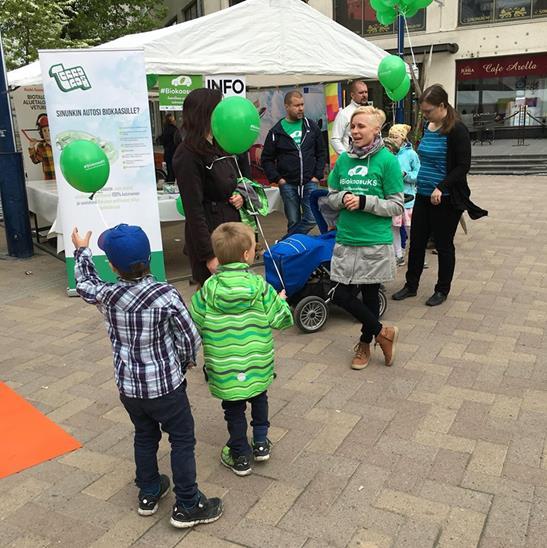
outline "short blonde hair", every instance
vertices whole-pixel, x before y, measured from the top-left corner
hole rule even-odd
[[[386,115],[384,111],[380,109],[376,108],[372,106],[363,106],[356,108],[351,117],[350,123],[356,115],[363,114],[375,118],[378,123],[379,128],[382,128],[386,121]]]
[[[399,136],[404,140],[406,140],[408,134],[411,129],[411,126],[406,124],[394,124],[389,130],[389,137],[391,138]]]
[[[228,222],[220,225],[215,229],[211,235],[211,240],[214,253],[220,264],[226,264],[243,261],[243,253],[251,248],[255,240],[255,235],[252,229],[246,224],[239,222]]]

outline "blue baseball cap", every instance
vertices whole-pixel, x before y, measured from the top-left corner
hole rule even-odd
[[[126,224],[120,224],[105,231],[99,236],[98,243],[99,248],[103,250],[111,264],[115,266],[118,270],[124,273],[130,273],[133,265],[141,263],[149,266],[151,253],[150,242],[145,232],[138,226],[133,226]]]

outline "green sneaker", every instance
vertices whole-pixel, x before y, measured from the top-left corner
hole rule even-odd
[[[221,453],[221,463],[225,466],[231,469],[236,475],[240,476],[244,476],[249,475],[252,471],[250,460],[249,456],[242,455],[235,458],[231,450],[228,446],[224,446]]]

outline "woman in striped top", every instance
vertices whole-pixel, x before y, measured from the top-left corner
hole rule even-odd
[[[455,257],[454,236],[461,216],[464,210],[468,211],[470,218],[475,219],[487,215],[487,211],[481,209],[470,201],[470,193],[467,177],[471,161],[471,142],[467,128],[459,119],[458,114],[448,101],[448,96],[442,85],[436,84],[426,89],[419,100],[421,111],[428,122],[418,149],[420,160],[420,168],[417,180],[417,191],[412,220],[409,257],[405,286],[391,297],[395,300],[401,300],[416,295],[424,264],[426,246],[429,236],[433,236],[438,254],[438,276],[433,295],[425,302],[429,306],[441,305],[449,294],[455,267]]]

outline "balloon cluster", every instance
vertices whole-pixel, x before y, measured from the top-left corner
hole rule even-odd
[[[376,19],[383,25],[391,25],[395,20],[398,14],[404,15],[407,18],[412,18],[421,9],[426,8],[434,0],[370,0],[370,4],[376,13]]]
[[[378,69],[378,78],[385,90],[389,98],[393,101],[398,101],[403,99],[407,94],[410,89],[411,80],[406,71],[407,66],[403,59],[395,55],[388,55],[381,60]]]

